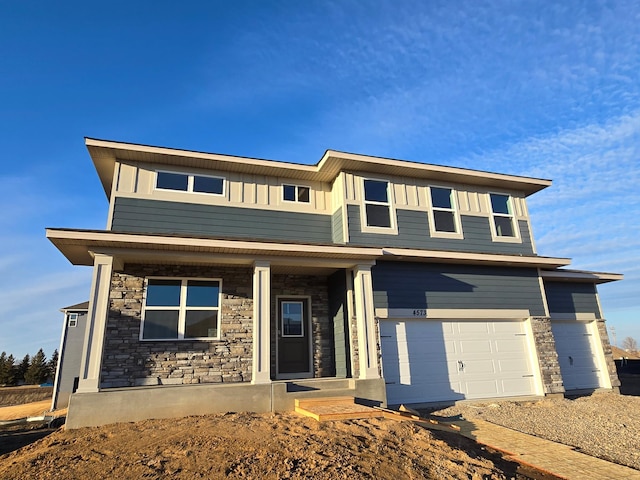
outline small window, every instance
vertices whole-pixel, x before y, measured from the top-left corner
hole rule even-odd
[[[147,282],[141,339],[146,340],[157,340],[203,338],[217,338],[219,334],[219,313],[221,289],[221,282],[217,280],[173,279],[148,279]]]
[[[493,225],[496,237],[508,237],[512,238],[516,236],[514,226],[514,222],[513,213],[511,205],[511,198],[507,195],[491,193],[490,196],[493,219]]]
[[[440,187],[430,187],[433,221],[433,231],[443,233],[457,233],[457,227],[455,205],[453,198],[453,193],[452,189]]]
[[[222,195],[224,190],[224,179],[219,177],[215,177],[195,176],[194,174],[193,181],[193,191],[199,193],[207,193],[211,194]]]
[[[391,228],[391,210],[388,191],[388,182],[377,180],[370,180],[364,179],[364,199],[366,222],[367,226],[372,227]]]
[[[188,185],[189,175],[167,172],[157,172],[156,188],[163,189],[171,190],[188,191]]]
[[[283,200],[285,201],[303,203],[310,203],[310,188],[306,186],[292,185],[283,185]]]
[[[68,315],[68,327],[76,327],[78,322],[78,314],[76,313],[71,313],[69,314]]]
[[[171,172],[158,171],[156,177],[156,189],[179,191],[194,193],[201,193],[217,195],[224,195],[224,178],[220,177],[187,174]]]
[[[304,321],[303,323],[304,313],[303,311],[304,305],[302,301],[284,301],[281,303],[282,335],[284,337],[304,337]]]

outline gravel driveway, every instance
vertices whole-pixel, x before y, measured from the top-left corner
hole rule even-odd
[[[571,446],[584,453],[640,470],[640,397],[620,395],[611,393],[597,393],[592,395],[573,399],[545,399],[525,402],[505,401],[490,403],[459,404],[449,408],[432,412],[432,415],[447,417],[459,415],[470,421],[477,418],[523,432]]]

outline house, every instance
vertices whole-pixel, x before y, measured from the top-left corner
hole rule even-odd
[[[71,394],[76,391],[79,380],[84,341],[87,323],[87,317],[89,301],[62,308],[60,312],[64,314],[58,362],[55,375],[51,410],[67,408]]]
[[[415,404],[498,397],[561,395],[569,391],[619,388],[596,285],[621,279],[622,275],[565,269],[571,260],[537,255],[525,199],[552,184],[547,180],[329,151],[313,166],[86,138],[86,145],[110,204],[106,230],[47,229],[47,237],[72,264],[94,267],[78,390],[71,397],[67,428],[141,419],[244,410],[261,412],[291,410],[295,397],[349,395],[373,404]]]

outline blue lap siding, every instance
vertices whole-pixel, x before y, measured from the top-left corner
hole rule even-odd
[[[118,197],[115,201],[112,226],[112,231],[143,233],[175,233],[223,237],[294,241],[318,243],[332,243],[332,215],[312,214],[271,210],[220,206]]]
[[[545,316],[545,309],[536,269],[413,263],[379,261],[372,270],[375,308],[458,309],[528,309],[533,316]]]

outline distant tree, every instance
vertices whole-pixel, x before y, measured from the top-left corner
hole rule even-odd
[[[634,338],[630,337],[627,337],[623,339],[622,344],[622,348],[627,351],[633,353],[637,352],[638,350],[638,346],[637,342]]]
[[[3,351],[0,355],[0,385],[14,385],[15,381],[15,370],[14,359],[13,355],[6,356],[6,352]]]
[[[15,382],[17,383],[25,381],[25,376],[31,362],[31,357],[27,354],[17,366],[16,369]]]
[[[41,348],[32,359],[25,375],[24,379],[27,384],[40,384],[46,381],[49,373],[45,353]]]
[[[52,379],[56,378],[55,377],[56,371],[59,359],[59,356],[57,348],[53,353],[50,359],[47,364],[48,372],[48,376]]]

